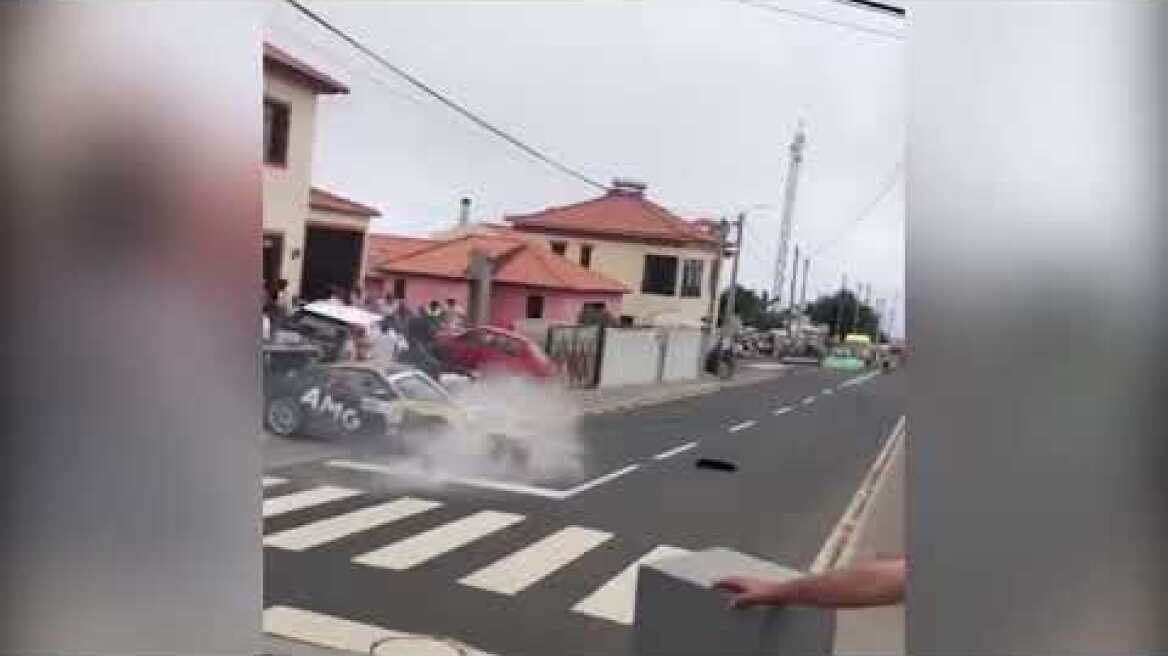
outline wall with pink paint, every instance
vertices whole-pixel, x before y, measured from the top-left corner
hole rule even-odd
[[[366,278],[366,290],[384,296],[393,290],[395,280],[401,278],[406,280],[406,287],[405,292],[407,304],[410,309],[415,309],[420,305],[428,306],[431,301],[436,300],[444,306],[447,298],[454,298],[461,307],[466,308],[469,291],[469,282],[464,280],[456,280],[419,276],[400,276],[391,274],[379,280]]]
[[[496,283],[492,286],[490,316],[490,324],[510,329],[515,320],[526,319],[528,295],[540,295],[544,297],[544,319],[551,322],[575,323],[584,304],[591,303],[603,303],[614,316],[620,316],[622,295],[617,293],[581,293],[559,290],[552,290]],[[391,274],[382,279],[366,278],[366,291],[384,295],[393,289],[395,279],[402,278],[406,280],[406,299],[409,307],[414,310],[420,305],[428,305],[433,299],[445,304],[447,298],[454,298],[462,308],[468,309],[469,281],[416,276],[397,276]]]
[[[508,285],[496,284],[492,290],[491,315],[491,324],[510,329],[514,321],[526,318],[528,296],[537,295],[544,297],[544,306],[543,319],[550,322],[575,323],[584,304],[589,303],[604,303],[609,311],[614,315],[620,315],[622,294],[612,293],[583,293]]]

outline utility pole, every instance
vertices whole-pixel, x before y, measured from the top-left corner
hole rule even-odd
[[[854,301],[854,313],[852,327],[853,332],[857,330],[859,324],[861,297],[862,291],[864,287],[864,283],[857,283],[857,288]]]
[[[847,274],[843,272],[840,291],[837,297],[837,312],[835,330],[839,331],[841,343],[843,340],[844,335],[843,322],[843,304],[846,297],[845,292],[847,288]]]
[[[727,246],[727,237],[730,223],[723,216],[716,227],[718,243],[718,253],[713,262],[710,284],[710,299],[708,312],[711,334],[717,329],[719,314],[719,297],[721,277],[721,271],[726,254]]]
[[[737,330],[737,325],[730,326],[737,323],[736,312],[737,285],[740,257],[742,249],[742,242],[744,231],[745,212],[741,212],[735,221],[736,229],[736,235],[730,285],[723,324],[723,335],[732,336]]]
[[[778,250],[776,256],[775,274],[772,289],[772,295],[776,302],[780,301],[787,264],[787,253],[792,227],[794,206],[799,172],[806,140],[803,121],[799,119],[796,132],[789,147],[789,155],[788,168],[785,183],[784,203],[782,213]]]
[[[792,274],[788,306],[789,308],[789,317],[793,317],[795,305],[795,296],[800,253],[798,245],[795,245],[795,256],[792,268]]]
[[[803,272],[802,287],[800,301],[800,305],[806,309],[806,296],[807,284],[810,262],[809,257],[805,257],[803,263]]]

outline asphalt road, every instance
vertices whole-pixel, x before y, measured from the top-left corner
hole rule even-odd
[[[536,481],[479,480],[434,486],[393,474],[393,464],[375,444],[335,445],[308,442],[268,445],[268,475],[264,495],[273,512],[263,520],[266,539],[298,527],[310,527],[286,540],[336,538],[298,551],[276,543],[264,548],[265,607],[286,606],[395,630],[450,636],[494,654],[627,654],[631,597],[619,589],[619,575],[645,554],[725,546],[799,569],[809,566],[904,409],[903,377],[897,374],[867,376],[804,369],[777,380],[625,412],[582,418],[579,429],[587,449],[584,469],[572,476]],[[392,519],[371,527],[363,520],[345,521],[346,514],[397,501],[405,495],[414,498],[411,515],[398,518],[396,505],[387,510]],[[736,471],[710,470],[694,466],[703,457],[734,464]],[[367,472],[334,466],[338,459],[371,466]],[[348,492],[321,491],[321,486],[345,488]]]

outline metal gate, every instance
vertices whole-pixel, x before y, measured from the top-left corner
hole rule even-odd
[[[598,384],[600,372],[600,362],[603,351],[604,332],[602,325],[555,325],[548,328],[547,355],[559,364],[565,373],[569,386],[579,388],[594,387]]]

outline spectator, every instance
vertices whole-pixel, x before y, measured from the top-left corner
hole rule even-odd
[[[441,305],[438,300],[432,300],[427,308],[422,312],[430,321],[435,330],[441,327],[443,322],[443,313]]]
[[[466,323],[466,315],[462,308],[458,305],[457,300],[449,297],[446,301],[446,305],[444,313],[444,322],[447,328],[453,330],[460,330],[464,328]]]
[[[281,278],[275,281],[273,297],[273,307],[276,319],[281,320],[286,318],[291,314],[292,308],[292,301],[288,292],[288,280]]]
[[[828,571],[781,583],[748,577],[729,577],[716,582],[712,588],[733,593],[731,604],[733,608],[745,608],[761,605],[776,606],[791,605],[838,609],[894,605],[903,601],[906,587],[906,558],[902,555],[864,561],[848,567]]]

